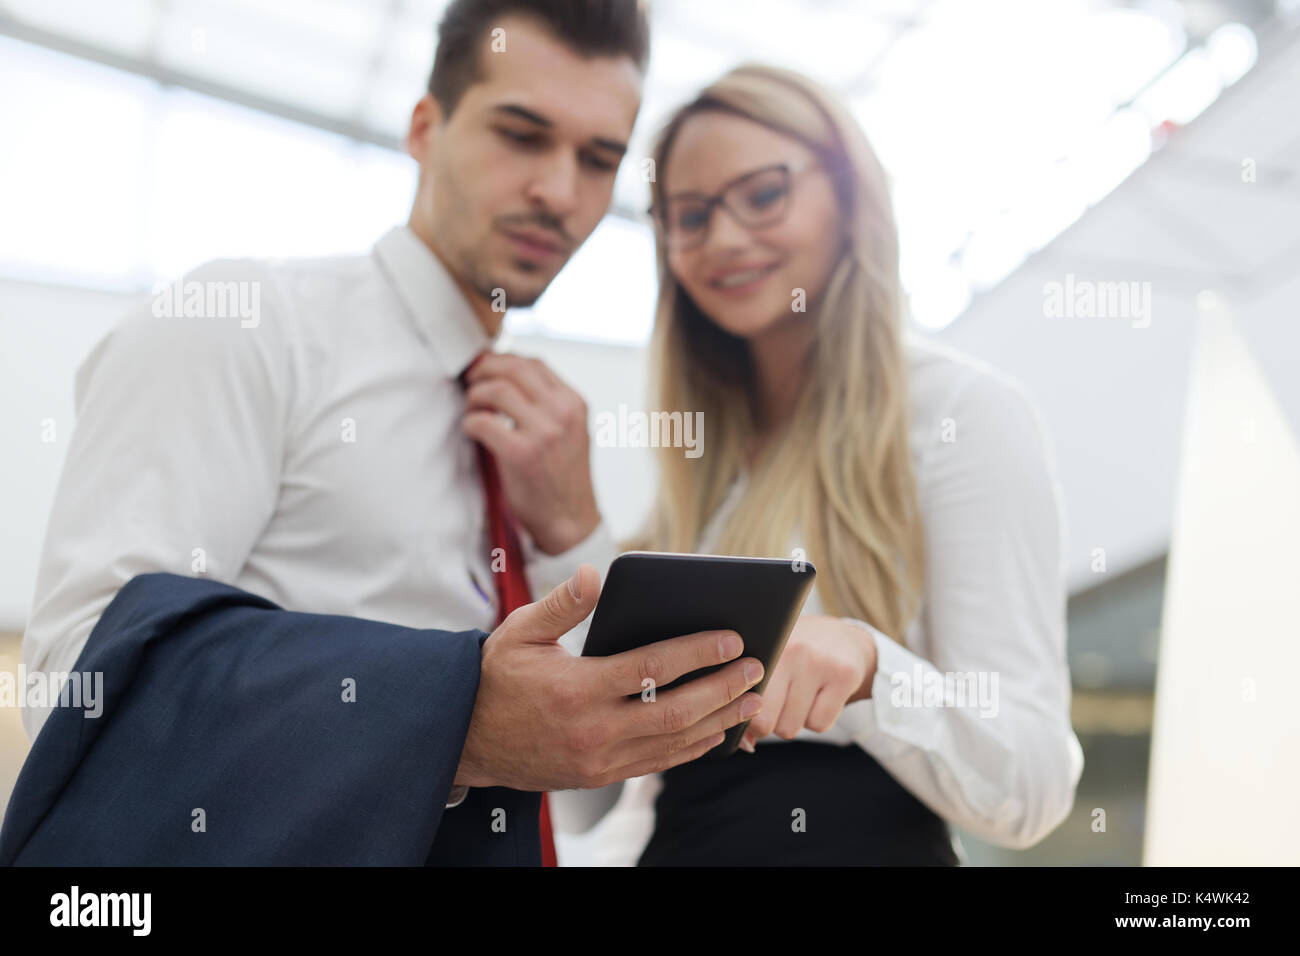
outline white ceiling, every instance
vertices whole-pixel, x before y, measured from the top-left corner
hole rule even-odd
[[[943,341],[990,360],[1026,384],[1038,401],[1053,435],[1065,488],[1070,523],[1072,590],[1101,582],[1088,570],[1091,548],[1106,547],[1108,573],[1114,574],[1167,551],[1188,377],[1196,324],[1196,295],[1215,288],[1227,298],[1245,338],[1296,436],[1300,436],[1300,29],[1267,36],[1256,68],[1193,123],[1171,132],[1165,146],[1126,182],[998,287],[976,298],[967,312],[942,333]],[[1065,274],[1096,281],[1150,281],[1153,301],[1149,328],[1114,319],[1051,319],[1044,317],[1044,284],[1064,281]],[[1256,182],[1242,182],[1243,161],[1255,160]]]
[[[1257,33],[1300,13],[1295,0],[777,0],[652,0],[652,60],[629,157],[645,156],[650,136],[671,109],[732,65],[754,59],[790,66],[818,78],[840,94],[862,123],[893,180],[903,252],[903,275],[918,323],[938,329],[961,313],[973,294],[996,284],[1108,192],[1151,153],[1152,130],[1167,120],[1186,121],[1231,85],[1253,59]],[[0,0],[0,32],[382,145],[398,146],[416,99],[424,92],[445,0]],[[615,211],[638,218],[649,200],[638,161],[624,162],[615,191]]]

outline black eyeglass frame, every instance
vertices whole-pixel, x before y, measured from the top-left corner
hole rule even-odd
[[[668,246],[680,250],[694,248],[706,240],[711,227],[714,212],[717,207],[724,207],[735,221],[748,228],[760,228],[779,224],[789,213],[793,182],[795,176],[811,168],[815,168],[819,165],[809,158],[791,163],[783,162],[758,168],[742,174],[725,183],[719,192],[711,196],[698,193],[688,193],[666,199],[660,207],[652,203],[647,209],[647,213],[657,223]],[[727,201],[727,197],[748,181],[762,174],[769,174],[777,169],[784,174],[785,202],[778,215],[769,221],[762,219],[755,221],[747,220],[743,214],[738,213],[734,204]],[[703,202],[705,210],[705,222],[698,232],[683,241],[679,239],[675,241],[668,220],[669,209],[674,202],[684,199]]]

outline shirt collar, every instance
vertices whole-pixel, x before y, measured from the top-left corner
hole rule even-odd
[[[485,331],[470,303],[444,264],[407,224],[393,228],[375,243],[374,254],[406,308],[418,332],[449,378],[456,378],[478,354],[491,348],[492,340]]]

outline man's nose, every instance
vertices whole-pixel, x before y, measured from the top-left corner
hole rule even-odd
[[[556,218],[562,218],[572,213],[577,206],[577,165],[573,157],[558,151],[548,158],[528,187],[528,199],[547,208]]]

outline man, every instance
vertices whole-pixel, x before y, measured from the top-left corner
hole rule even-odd
[[[648,51],[645,12],[631,0],[454,0],[444,17],[428,94],[416,105],[405,145],[421,169],[408,225],[386,234],[369,257],[272,263],[229,261],[205,265],[186,279],[202,290],[251,283],[260,306],[255,320],[129,315],[98,345],[77,375],[78,421],[49,523],[23,655],[28,671],[104,667],[119,709],[90,732],[52,707],[23,714],[34,745],[0,836],[0,862],[84,861],[59,849],[71,826],[133,834],[98,846],[98,863],[150,847],[167,862],[535,862],[537,803],[520,802],[525,846],[502,855],[496,810],[523,792],[594,787],[686,762],[708,751],[725,729],[753,715],[761,669],[725,631],[685,636],[606,660],[575,658],[555,642],[593,609],[600,580],[583,559],[609,549],[591,487],[584,403],[540,361],[487,353],[502,324],[501,304],[530,305],[604,215],[637,110]],[[154,823],[182,810],[195,820],[238,819],[242,837],[220,852]],[[629,700],[647,676],[662,684],[703,665],[732,663],[649,704]],[[117,790],[151,769],[176,792],[157,798]],[[291,803],[264,833],[247,837],[260,800]],[[391,655],[403,640],[430,682],[412,684]],[[339,802],[372,799],[373,824],[347,817]],[[524,578],[539,601],[506,616]],[[172,734],[158,734],[147,760],[138,740],[164,723]],[[80,791],[50,811],[41,795]],[[329,703],[300,687],[334,687]],[[138,767],[113,772],[107,753]],[[155,799],[152,817],[128,806]]]

